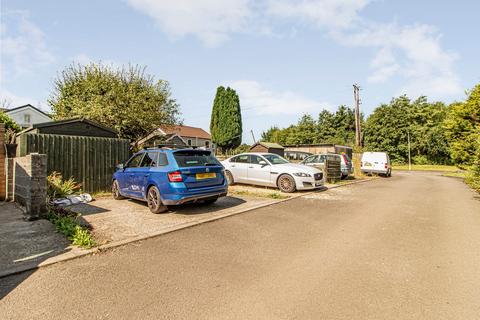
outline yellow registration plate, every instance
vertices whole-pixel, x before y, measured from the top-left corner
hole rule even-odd
[[[209,179],[216,178],[216,173],[197,173],[196,175],[196,179],[198,180]]]

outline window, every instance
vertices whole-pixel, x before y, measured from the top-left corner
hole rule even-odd
[[[270,163],[274,165],[277,164],[284,164],[289,163],[288,160],[285,159],[275,154],[265,154],[264,156]]]
[[[232,158],[231,162],[242,163],[249,163],[249,155],[240,155],[234,158]]]
[[[144,153],[140,153],[135,155],[128,161],[127,167],[131,168],[135,167],[139,167],[140,164]]]
[[[266,161],[263,158],[257,155],[251,155],[250,163],[251,162],[253,164],[260,164],[260,161]]]
[[[24,114],[24,122],[25,124],[29,124],[31,120],[30,114]]]
[[[158,152],[147,152],[143,158],[141,163],[140,166],[141,167],[155,167],[157,166],[158,156]]]
[[[193,140],[189,139],[187,141],[188,146],[192,146],[192,141]]]
[[[159,156],[157,166],[164,166],[168,165],[168,161],[165,153],[159,153]]]
[[[307,158],[306,158],[304,162],[305,163],[313,163],[317,162],[317,160],[318,156],[311,156]]]
[[[210,151],[204,151],[190,150],[188,151],[179,151],[174,153],[174,157],[179,167],[191,167],[200,166],[217,165],[221,165],[216,158],[212,155]]]
[[[210,141],[205,141],[205,147],[208,148],[210,147]]]

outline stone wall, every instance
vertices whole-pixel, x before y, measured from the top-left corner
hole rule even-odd
[[[25,208],[24,213],[26,220],[31,220],[40,218],[46,211],[46,200],[47,184],[46,180],[47,176],[47,156],[43,154],[32,153],[26,156],[14,158],[13,170],[14,188],[14,200]]]

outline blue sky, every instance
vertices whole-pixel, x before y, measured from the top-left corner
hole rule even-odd
[[[450,1],[290,0],[264,1],[244,0],[163,0],[43,1],[1,0],[1,66],[0,99],[9,101],[13,106],[29,102],[48,111],[47,99],[53,87],[53,80],[62,69],[73,61],[84,63],[99,61],[117,66],[129,63],[146,65],[148,73],[170,82],[173,95],[180,104],[185,124],[202,127],[208,130],[212,102],[218,85],[230,85],[240,94],[246,142],[251,142],[250,129],[258,136],[272,125],[286,126],[295,122],[304,113],[316,115],[323,109],[333,109],[342,104],[352,106],[352,83],[361,85],[362,111],[368,114],[381,103],[401,94],[413,96],[426,95],[432,100],[452,101],[463,99],[465,90],[480,82],[478,34],[480,5],[478,1]]]

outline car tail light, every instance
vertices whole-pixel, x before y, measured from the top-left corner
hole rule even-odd
[[[386,163],[384,167],[386,168],[384,169],[387,169],[388,165]]]
[[[170,182],[182,182],[183,180],[182,176],[180,171],[175,171],[173,172],[169,172],[168,174],[168,178]]]

